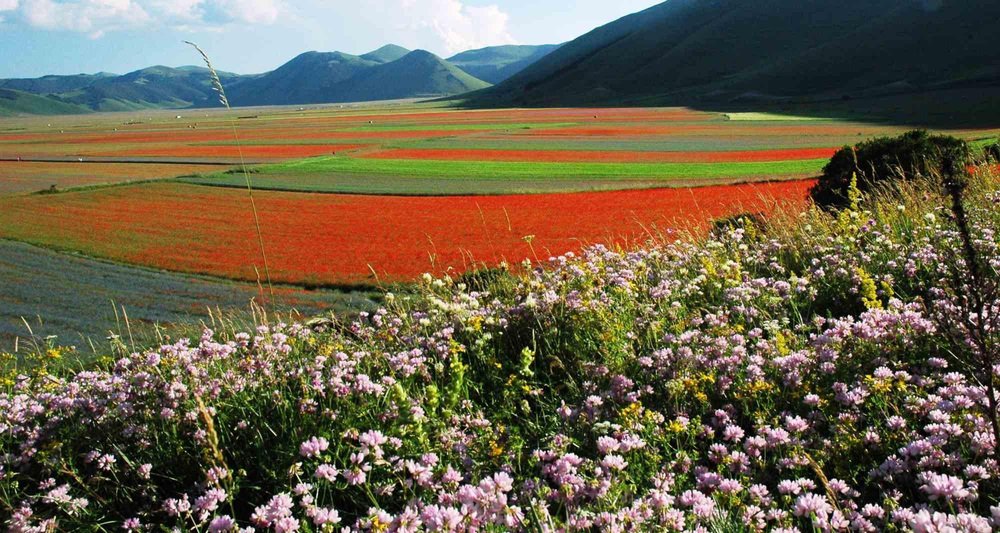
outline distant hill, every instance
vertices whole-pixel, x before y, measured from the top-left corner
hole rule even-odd
[[[69,103],[63,102],[51,97],[37,95],[10,89],[0,88],[0,116],[13,116],[26,114],[43,115],[76,114],[89,112],[89,109]]]
[[[398,58],[387,62],[381,62],[405,50],[391,45],[362,56],[355,56],[338,52],[328,53],[309,52],[301,55],[274,71],[251,79],[240,79],[227,90],[232,104],[238,106],[331,103],[453,95],[486,88],[489,84],[475,78],[431,53],[424,51],[409,52]]]
[[[1000,3],[995,0],[739,0],[671,0],[599,28],[563,46],[497,86],[474,96],[470,102],[488,105],[552,105],[686,103],[699,100],[736,101],[774,101],[790,97],[845,98],[968,85],[1000,84],[1000,50],[995,41],[1000,28]]]
[[[100,80],[113,77],[117,75],[105,73],[97,74],[84,74],[60,76],[52,75],[31,79],[16,79],[0,80],[0,88],[6,88],[36,94],[55,94],[73,91],[85,88]]]
[[[115,77],[104,77],[81,89],[60,94],[60,99],[98,111],[120,111],[151,108],[213,107],[218,105],[216,93],[212,89],[210,78],[207,69],[199,67],[172,68],[161,66],[155,66]],[[224,84],[232,82],[239,77],[230,73],[218,72]]]
[[[467,51],[448,58],[448,62],[456,66],[475,77],[493,84],[499,83],[509,78],[557,49],[560,45],[506,45],[490,47]]]
[[[374,51],[361,55],[361,58],[379,63],[388,63],[399,59],[410,53],[410,50],[393,44],[388,44]]]
[[[382,63],[360,57],[339,52],[322,53],[318,52],[308,52],[298,56],[274,71],[255,77],[251,77],[239,80],[226,88],[231,104],[236,106],[304,104],[329,102],[329,92],[332,86],[349,79],[368,69],[376,67]]]
[[[121,76],[103,73],[94,75],[48,76],[36,79],[22,79],[0,80],[0,88],[17,90],[22,94],[18,97],[21,108],[59,110],[44,114],[96,111],[118,111],[155,108],[213,107],[218,105],[216,93],[212,89],[207,69],[199,67],[172,68],[161,66],[155,66],[129,73]],[[219,72],[220,77],[224,83],[233,83],[239,77],[231,73]],[[30,93],[36,98],[30,99],[23,97],[24,93]],[[35,113],[22,109],[22,113]]]
[[[416,50],[395,61],[372,68],[331,88],[328,101],[341,102],[455,95],[485,88],[491,84],[474,77],[430,52]]]
[[[447,96],[484,89],[490,85],[429,52],[413,51],[391,44],[360,56],[337,52],[305,52],[269,73],[242,75],[218,72],[233,106],[294,105]],[[124,111],[154,108],[178,109],[219,106],[218,96],[212,88],[209,72],[204,68],[155,66],[122,75],[102,73],[22,79],[0,80],[0,88],[5,91],[0,107],[0,113],[11,114],[44,113],[76,113],[94,111]],[[493,61],[508,68],[532,55],[522,52],[492,53]]]

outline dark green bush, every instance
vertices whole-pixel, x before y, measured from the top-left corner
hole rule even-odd
[[[883,187],[890,186],[895,182],[939,175],[946,159],[963,166],[970,160],[970,149],[965,141],[950,136],[932,135],[922,130],[915,130],[894,138],[877,138],[860,143],[852,147],[848,146],[838,151],[824,169],[819,181],[811,191],[811,197],[816,204],[826,209],[838,209],[848,205],[848,191],[853,175],[857,176],[858,189],[864,194]]]
[[[990,161],[1000,163],[1000,141],[992,144],[985,147],[984,152],[985,157]]]

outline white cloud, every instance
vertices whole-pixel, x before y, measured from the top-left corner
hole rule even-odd
[[[141,5],[130,0],[84,0],[76,2],[57,3],[51,0],[25,0],[17,11],[25,21],[32,26],[50,30],[66,30],[87,33],[98,38],[104,31],[144,24],[150,21],[150,16]]]
[[[279,17],[282,10],[280,4],[274,0],[216,0],[219,8],[237,21],[254,24],[270,24],[275,22]]]
[[[410,34],[413,40],[433,49],[442,50],[448,54],[491,45],[511,44],[516,42],[508,30],[508,15],[495,5],[481,6],[468,6],[459,0],[383,0],[372,4],[379,4],[384,16],[393,26]]]
[[[95,39],[111,31],[145,27],[153,24],[188,29],[210,29],[233,23],[271,24],[278,20],[284,9],[284,0],[68,0],[64,1],[44,0],[0,0],[0,12],[11,12],[13,21],[39,29],[70,31],[88,34]]]

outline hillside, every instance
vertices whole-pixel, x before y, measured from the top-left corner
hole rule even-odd
[[[374,67],[332,88],[327,101],[336,102],[371,100],[380,100],[460,94],[489,87],[489,84],[472,76],[430,52],[417,50],[395,61]]]
[[[61,94],[61,99],[98,111],[119,111],[150,108],[212,107],[218,105],[215,93],[212,89],[208,70],[200,67],[189,67],[173,68],[162,66],[154,66],[116,77],[105,77],[82,89]],[[218,72],[224,84],[237,79],[236,75],[224,72]]]
[[[672,0],[599,28],[565,45],[503,83],[471,100],[475,103],[493,105],[567,105],[627,103],[687,103],[704,100],[726,101],[741,100],[770,101],[787,97],[844,98],[946,87],[999,83],[1000,77],[1000,51],[993,42],[1000,27],[1000,3],[990,0],[947,2],[928,0],[847,0],[841,3],[824,0],[761,0],[753,3],[736,0]]]
[[[294,105],[454,95],[482,89],[490,85],[429,52],[421,51],[412,52],[399,46],[390,44],[360,56],[337,52],[305,52],[272,71],[255,75],[241,75],[219,72],[232,106]],[[124,111],[151,108],[172,108],[215,107],[219,105],[207,70],[200,67],[176,67],[154,66],[119,76],[107,73],[0,80],[0,88],[17,91],[17,95],[8,92],[0,106],[0,113],[75,113],[90,111]],[[514,72],[538,57],[548,47],[498,47],[462,54],[468,68],[490,73],[492,79]]]
[[[30,79],[12,79],[0,80],[0,88],[6,88],[36,94],[55,94],[73,91],[85,88],[100,80],[116,77],[114,74],[98,73],[99,74],[57,75],[51,75]]]
[[[329,96],[331,87],[381,63],[372,60],[339,52],[322,53],[318,52],[308,52],[298,56],[274,71],[255,77],[240,80],[228,88],[229,101],[235,106],[303,104],[330,102]]]
[[[19,91],[17,107],[21,113],[42,114],[77,113],[91,111],[119,111],[152,108],[212,107],[218,105],[207,69],[199,67],[172,68],[163,66],[154,66],[119,76],[105,73],[93,75],[49,76],[35,79],[20,79],[0,80],[0,88]],[[220,76],[224,83],[232,83],[239,76],[221,71]],[[9,94],[5,106],[14,108]]]
[[[63,102],[57,99],[4,88],[0,88],[0,116],[12,116],[25,114],[46,115],[72,114],[83,113],[90,110],[70,103]]]
[[[361,58],[379,63],[388,63],[399,59],[410,53],[410,50],[393,44],[388,44],[378,49],[360,56]]]
[[[447,59],[449,62],[475,77],[487,82],[495,84],[502,82],[533,64],[559,47],[559,45],[508,45],[502,46],[489,47],[463,52]]]

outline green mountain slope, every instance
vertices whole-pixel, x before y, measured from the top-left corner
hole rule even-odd
[[[328,101],[335,102],[365,101],[451,95],[459,94],[482,89],[491,85],[472,76],[430,52],[417,50],[395,61],[372,68],[331,88]]]
[[[379,63],[388,63],[399,59],[410,53],[410,50],[393,44],[388,44],[374,51],[361,55],[361,58]]]
[[[318,52],[308,52],[298,56],[274,71],[255,77],[239,80],[227,89],[230,101],[235,106],[304,104],[329,102],[329,93],[332,86],[349,79],[366,70],[378,66],[378,62],[339,52],[324,53]]]
[[[58,94],[82,89],[91,85],[100,80],[116,76],[114,74],[100,73],[98,74],[58,75],[50,75],[32,79],[12,79],[0,80],[0,88],[6,88],[36,94]]]
[[[100,111],[118,111],[149,108],[213,107],[218,105],[216,93],[212,89],[210,78],[207,69],[196,67],[173,68],[161,66],[154,66],[120,76],[100,79],[88,86],[78,90],[60,94],[62,100]],[[223,83],[233,82],[238,76],[225,72],[218,72]]]
[[[490,47],[467,51],[448,58],[448,62],[456,66],[475,77],[490,83],[497,84],[511,77],[555,50],[560,45],[507,45]]]
[[[0,88],[0,116],[13,116],[26,114],[43,115],[76,114],[89,112],[89,109],[53,98],[9,89]]]
[[[603,26],[563,46],[506,81],[472,99],[473,103],[515,105],[634,103],[685,103],[695,100],[772,100],[787,97],[849,97],[975,84],[997,84],[1000,79],[1000,49],[994,43],[1000,27],[1000,2],[993,0],[757,0],[672,0]]]
[[[339,52],[309,52],[299,55],[277,69],[263,74],[243,76],[218,72],[233,106],[278,105],[293,105],[453,95],[487,88],[490,84],[472,76],[431,53],[423,51],[410,52],[398,46],[387,45],[361,57]],[[173,68],[156,66],[119,76],[108,74],[65,76],[47,76],[43,78],[0,80],[0,89],[5,89],[7,97],[1,108],[6,113],[47,113],[93,111],[125,111],[154,108],[216,107],[220,105],[207,69],[196,67]]]

